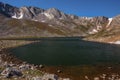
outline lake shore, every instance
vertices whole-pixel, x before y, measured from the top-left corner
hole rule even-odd
[[[0,68],[1,74],[0,72],[1,76],[0,74],[0,79],[5,80],[9,79],[10,80],[17,80],[15,79],[19,80],[17,79],[22,80],[32,80],[30,79],[35,80],[50,80],[48,79],[53,80],[72,80],[69,78],[62,78],[57,75],[56,74],[45,71],[40,70],[45,67],[42,65],[38,65],[30,64],[17,58],[14,56],[9,52],[8,51],[7,49],[3,49],[1,50],[0,51]],[[11,74],[12,72],[12,76]]]
[[[33,67],[34,67],[34,68],[33,72],[35,70],[36,72],[36,70],[40,71],[40,74],[46,74],[44,73],[55,75],[62,77],[69,77],[65,80],[68,80],[70,78],[72,80],[87,80],[88,77],[89,79],[90,80],[97,80],[93,78],[99,78],[101,80],[103,76],[104,77],[105,75],[106,79],[108,78],[112,78],[112,76],[116,76],[113,78],[120,78],[120,66],[119,64],[113,65],[90,65],[74,66],[51,66],[43,65],[42,68],[40,64],[40,66],[36,65],[30,64],[21,60],[20,60],[14,56],[10,54],[11,53],[6,50],[8,49],[3,49],[5,50],[1,50],[0,54],[2,58],[4,64],[5,63],[7,62],[7,66],[8,64],[11,65],[11,63],[15,65],[19,65],[20,66],[24,64],[28,65],[28,64]],[[22,78],[18,79],[20,80],[24,79]],[[13,78],[9,78],[12,80],[13,80]],[[32,70],[30,69],[26,71]],[[32,76],[35,77],[35,76],[36,75]],[[62,79],[63,78],[59,79],[62,80]],[[113,79],[108,79],[111,80]],[[38,72],[37,74],[39,74]],[[29,75],[28,73],[27,75]],[[25,80],[27,80],[26,78]]]
[[[65,78],[64,77],[65,77],[69,77],[65,80],[73,79],[71,80],[100,80],[104,78],[106,78],[106,80],[110,80],[114,79],[113,80],[117,79],[119,80],[120,78],[120,65],[119,63],[111,64],[103,64],[85,65],[69,66],[63,66],[59,65],[57,66],[53,66],[41,65],[43,64],[39,65],[36,65],[30,64],[19,59],[12,55],[11,51],[10,53],[9,50],[10,48],[14,48],[18,46],[34,43],[36,41],[32,41],[16,40],[18,41],[14,40],[8,40],[4,41],[5,40],[1,41],[0,40],[0,44],[2,43],[0,51],[0,54],[2,58],[3,62],[2,62],[3,64],[7,62],[7,64],[10,64],[11,66],[11,63],[16,65],[20,67],[20,66],[24,64],[22,63],[27,63],[28,66],[28,64],[32,67],[34,67],[33,74],[35,69],[35,73],[39,74],[39,73],[43,75],[43,73],[48,73],[47,76],[51,76],[54,77],[55,75],[60,76],[57,78],[63,79]],[[27,69],[28,72],[30,70],[31,72],[31,67],[28,71]],[[36,78],[35,74],[33,77],[35,77]],[[40,78],[40,77],[37,76],[37,78]],[[26,75],[29,76],[29,74]],[[61,76],[63,78],[62,78],[60,78]],[[13,80],[13,78],[10,79]],[[24,78],[20,79],[23,80],[23,79]],[[50,74],[52,75],[49,75]],[[109,78],[111,79],[108,79]]]
[[[29,80],[27,79],[31,80],[30,79],[34,80],[38,79],[36,80],[40,79],[40,80],[44,78],[45,80],[50,79],[54,79],[55,76],[57,78],[55,79],[61,80],[65,80],[63,79],[70,80],[69,78],[62,78],[57,75],[53,73],[54,74],[50,74],[49,72],[42,71],[39,69],[43,68],[41,64],[40,66],[28,63],[25,61],[23,61],[19,59],[15,56],[11,54],[12,53],[8,51],[10,50],[8,49],[13,48],[20,46],[33,43],[35,42],[39,42],[38,41],[24,40],[0,40],[0,63],[1,63],[0,67],[0,71],[4,71],[3,72],[7,69],[9,68],[5,66],[9,66],[8,65],[13,69],[14,66],[18,71],[19,69],[19,67],[23,66],[28,68],[29,65],[30,68],[23,71],[20,73],[24,73],[23,74],[22,76],[18,77],[20,76],[14,77],[14,76],[11,78],[7,78],[7,76],[6,78],[7,74],[2,75],[1,74],[0,79],[4,80],[2,79],[7,80],[5,79],[14,80],[15,77],[15,79],[24,80]],[[27,77],[23,77],[23,75],[26,76]],[[31,73],[32,71],[32,75]],[[8,72],[9,74],[9,71]]]

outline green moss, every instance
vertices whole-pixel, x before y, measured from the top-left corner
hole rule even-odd
[[[28,70],[22,73],[26,75],[37,76],[42,76],[44,74],[39,70],[30,70],[32,69]]]

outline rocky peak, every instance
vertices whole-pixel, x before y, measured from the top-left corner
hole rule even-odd
[[[55,12],[56,13],[61,12],[57,9],[55,8],[51,8],[46,11],[49,13],[54,13]]]
[[[24,7],[19,8],[19,13],[14,13],[14,17],[13,15],[12,18],[22,19],[20,18],[26,19],[30,19],[31,20],[36,18],[36,16],[37,18],[39,14],[45,11],[43,10],[45,9],[41,9],[36,7],[31,7],[33,6],[28,7],[24,6]]]
[[[44,12],[46,10],[36,7],[30,6],[29,8],[31,12],[35,15],[37,15]]]
[[[50,19],[56,18],[57,19],[65,19],[67,17],[65,13],[62,12],[57,9],[53,8],[51,8],[45,11],[45,16],[46,16]]]
[[[111,20],[111,24],[109,26],[111,29],[120,28],[120,15],[117,16],[113,18],[108,19]]]
[[[39,8],[31,6],[27,7],[26,6],[19,8],[12,6],[8,4],[5,4],[1,2],[0,5],[0,13],[5,15],[5,16],[14,18],[19,19],[27,19],[39,21],[42,19],[43,20],[50,20],[54,19],[61,20],[65,20],[78,19],[78,17],[74,15],[72,15],[66,14],[55,8],[51,8],[46,10]]]
[[[15,12],[19,12],[19,9],[17,7],[11,6],[11,5],[0,2],[0,13],[4,14],[5,16],[9,17],[13,16]]]
[[[72,19],[79,19],[79,17],[75,15],[67,15]]]
[[[19,8],[12,6],[8,4],[3,4],[5,3],[0,2],[0,14],[2,14],[8,17],[19,19],[25,19],[32,20],[36,21],[43,22],[57,26],[61,26],[66,28],[70,28],[69,29],[74,31],[76,29],[79,33],[79,30],[77,30],[82,28],[84,31],[82,32],[86,32],[88,31],[93,33],[98,32],[102,29],[108,28],[112,26],[112,27],[116,26],[120,26],[117,24],[120,24],[119,21],[120,23],[120,16],[118,16],[114,18],[109,18],[104,16],[92,17],[93,18],[89,17],[79,17],[75,15],[66,14],[59,10],[55,8],[51,8],[46,10],[36,7],[31,6],[27,7],[26,6]]]
[[[23,18],[27,19],[25,18],[29,19],[32,19],[33,15],[34,16],[30,10],[29,7],[22,7],[18,10],[20,10],[22,16],[23,14]]]
[[[93,19],[96,23],[97,24],[103,24],[107,22],[108,22],[108,17],[102,16],[97,16],[99,17],[94,17]]]

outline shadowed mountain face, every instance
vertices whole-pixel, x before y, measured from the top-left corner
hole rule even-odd
[[[54,8],[47,9],[47,10],[31,6],[27,7],[26,6],[19,8],[0,2],[0,36],[3,37],[57,37],[62,36],[60,37],[68,36],[72,37],[73,36],[87,36],[88,38],[89,39],[94,38],[95,40],[100,39],[103,41],[106,39],[109,41],[115,41],[120,39],[119,35],[120,29],[119,30],[120,24],[120,16],[117,16],[113,18],[103,17],[105,16],[91,17],[79,17],[74,15],[66,14]],[[114,38],[117,38],[114,40],[110,40]]]

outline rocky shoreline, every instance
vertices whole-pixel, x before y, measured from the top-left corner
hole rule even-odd
[[[58,75],[45,72],[44,69],[45,69],[43,65],[38,65],[30,64],[21,60],[20,60],[11,54],[10,53],[7,49],[4,49],[0,50],[0,80],[120,80],[120,73],[119,73],[120,71],[118,71],[118,73],[117,74],[115,70],[115,72],[111,71],[115,69],[112,67],[106,67],[108,68],[104,70],[98,73],[101,73],[99,74],[98,74],[95,76],[84,75],[83,78],[76,79],[64,78],[59,77]],[[61,72],[59,69],[57,73],[61,73]],[[101,68],[102,70],[102,67]],[[91,72],[92,74],[92,71]]]
[[[9,49],[18,46],[29,44],[36,42],[38,41],[21,40],[0,40],[0,80],[71,80],[68,78],[62,78],[58,77],[58,75],[48,73],[40,70],[40,68],[44,68],[43,67],[42,65],[38,65],[30,64],[17,58],[9,52]]]
[[[89,66],[81,67],[81,66],[78,68],[75,67],[75,68],[62,67],[62,66],[58,68],[59,67],[53,66],[54,67],[39,65],[30,64],[21,60],[17,58],[9,52],[9,49],[14,47],[27,44],[33,43],[36,41],[22,41],[22,43],[19,39],[18,41],[12,40],[2,40],[4,41],[0,41],[0,80],[120,80],[120,65],[117,64],[113,66],[101,66],[103,67],[95,66]],[[67,78],[61,78],[63,77],[69,77]],[[81,72],[86,72],[85,74]],[[80,74],[82,75],[77,75]],[[75,72],[75,74],[73,73]],[[73,71],[74,69],[74,72]]]
[[[55,74],[45,73],[47,72],[41,71],[37,68],[43,68],[43,66],[41,65],[36,65],[30,64],[26,62],[24,62],[16,58],[14,57],[16,56],[14,56],[9,53],[8,53],[6,49],[2,49],[1,51],[0,49],[0,80],[72,80],[68,78],[62,78]]]

